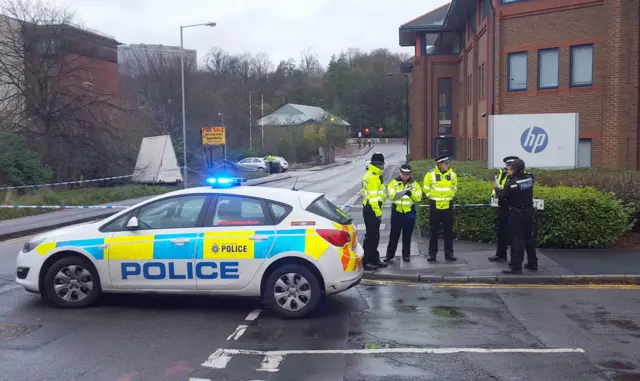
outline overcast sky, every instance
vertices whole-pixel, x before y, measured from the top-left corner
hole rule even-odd
[[[180,46],[179,26],[212,21],[218,24],[215,28],[201,27],[185,29],[184,43],[186,48],[197,49],[200,61],[212,47],[219,47],[231,53],[266,52],[275,64],[281,60],[291,58],[299,59],[301,51],[310,50],[316,53],[322,64],[326,65],[333,54],[352,47],[368,50],[376,48],[387,48],[393,51],[413,54],[413,49],[398,45],[398,29],[400,25],[448,2],[443,0],[211,0],[50,0],[74,10],[84,26],[112,35],[119,41],[126,44],[139,43],[173,45]]]

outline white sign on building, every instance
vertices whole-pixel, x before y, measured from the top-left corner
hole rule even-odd
[[[556,113],[552,114],[519,114],[490,116],[488,126],[488,168],[500,168],[504,165],[503,158],[509,156],[517,156],[523,160],[528,168],[564,169],[578,167],[579,117],[578,113]]]

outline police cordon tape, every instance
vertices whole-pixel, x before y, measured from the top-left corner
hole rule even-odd
[[[126,175],[110,177],[94,179],[73,181],[61,182],[44,184],[24,185],[20,186],[0,187],[0,191],[7,190],[22,189],[26,189],[48,187],[77,184],[92,183],[112,180],[130,178],[135,176],[139,176],[143,174],[164,172],[173,171],[173,170],[164,170],[153,172],[149,172],[143,171],[138,174]],[[187,167],[187,169],[193,172],[201,173],[193,169]],[[182,171],[183,167],[177,167],[178,170]]]
[[[127,208],[131,206],[104,205],[79,206],[51,205],[0,205],[0,209],[110,209]]]
[[[498,205],[496,201],[491,203],[475,204],[454,204],[453,207],[497,207]],[[534,199],[534,205],[537,210],[544,210],[544,199]],[[357,205],[344,205],[343,208],[346,209],[363,209],[363,204]],[[429,208],[431,205],[418,204],[417,207],[422,207]],[[390,209],[392,205],[386,204],[388,205],[383,206],[383,209]]]

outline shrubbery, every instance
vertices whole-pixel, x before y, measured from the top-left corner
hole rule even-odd
[[[584,169],[571,171],[543,171],[533,170],[538,184],[535,189],[535,197],[544,200],[545,208],[537,213],[538,229],[538,246],[543,247],[572,248],[591,248],[604,247],[616,243],[629,229],[634,210],[632,204],[619,200],[620,196],[611,192],[600,191],[594,187],[578,182],[578,178],[591,179],[591,183],[598,183],[597,174],[602,170]],[[486,168],[486,163],[471,162],[455,163],[452,165],[460,177],[458,193],[454,201],[455,204],[489,204],[495,171]],[[482,242],[494,242],[496,234],[495,229],[496,207],[456,207],[454,231],[458,239]],[[640,190],[634,190],[628,178],[633,178],[639,174],[629,172],[616,174],[616,171],[608,171],[611,181],[629,181],[629,187],[626,194],[632,196]],[[434,161],[411,162],[417,178],[422,181],[425,172],[434,167]],[[424,231],[429,231],[428,208],[420,208],[417,225]],[[580,187],[568,187],[563,184],[572,182]],[[640,178],[635,183],[640,184]]]

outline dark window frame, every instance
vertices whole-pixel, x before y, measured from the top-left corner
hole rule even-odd
[[[507,54],[507,76],[508,92],[514,92],[527,91],[529,86],[528,79],[528,51],[520,51],[516,52],[512,52]],[[511,57],[515,56],[519,56],[523,54],[526,58],[525,63],[525,83],[524,88],[512,88],[511,79],[512,66],[511,63]]]
[[[595,67],[595,47],[593,43],[584,44],[574,45],[570,46],[569,69],[569,83],[570,87],[590,87],[594,85]],[[574,84],[574,74],[573,67],[574,55],[574,51],[579,48],[583,48],[586,47],[591,47],[591,79],[590,83],[586,84]]]

